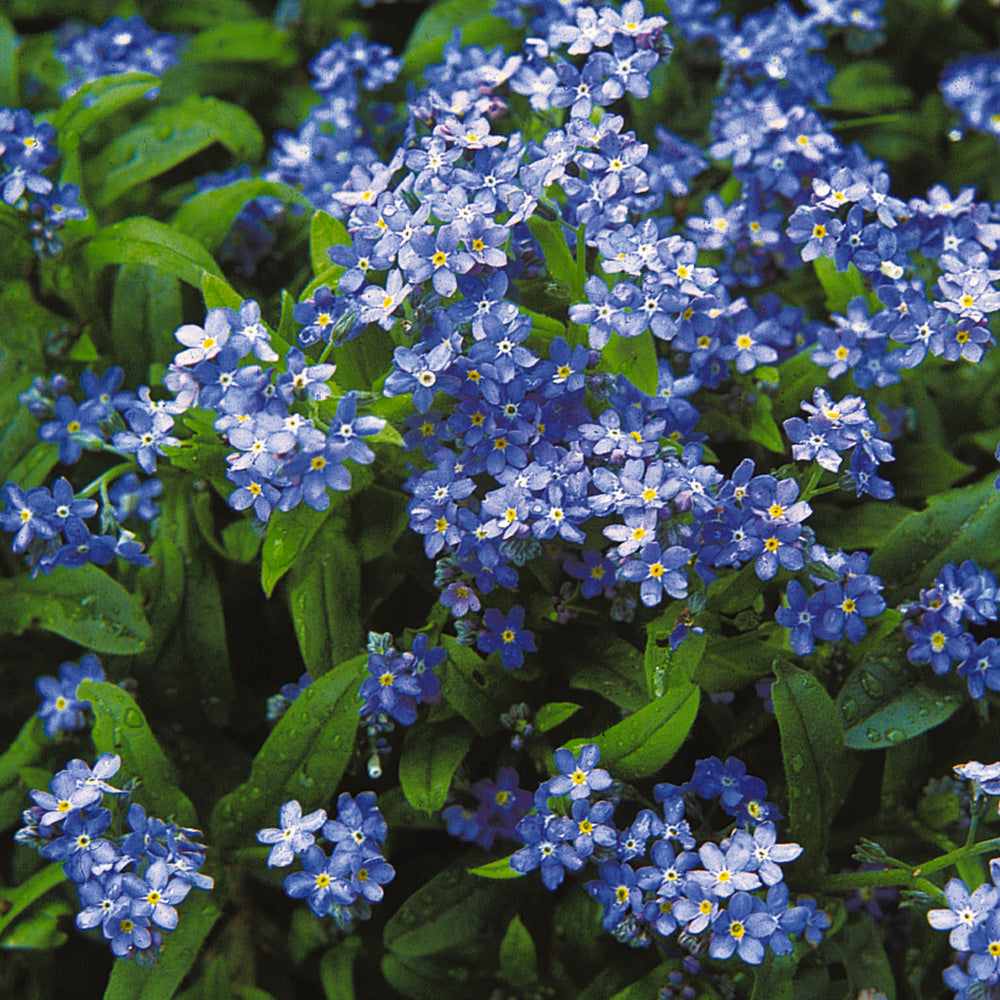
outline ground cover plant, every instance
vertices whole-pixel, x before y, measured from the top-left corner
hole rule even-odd
[[[12,997],[283,1000],[300,997],[922,1000],[1000,997],[1000,741],[997,727],[1000,401],[993,315],[1000,311],[999,14],[986,0],[753,3],[724,0],[379,4],[324,0],[192,0],[188,3],[10,0],[0,18],[0,529],[0,729],[0,990]]]

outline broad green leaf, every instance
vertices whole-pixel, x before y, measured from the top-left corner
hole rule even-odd
[[[37,764],[50,740],[45,736],[43,720],[33,715],[25,723],[17,735],[0,757],[0,788],[5,788],[18,780],[20,768]]]
[[[569,248],[566,236],[567,229],[561,221],[544,219],[537,215],[530,217],[527,223],[530,230],[542,249],[550,278],[566,283],[575,299],[583,302],[585,297],[583,286],[580,280],[576,260]]]
[[[335,291],[340,275],[344,272],[344,268],[333,263],[328,252],[332,246],[352,246],[352,240],[342,222],[323,211],[317,211],[313,214],[310,226],[310,258],[315,277]]]
[[[816,388],[827,383],[826,369],[814,362],[811,356],[812,347],[783,362],[780,367],[780,386],[772,401],[772,409],[775,420],[779,423],[790,417],[801,414],[802,401],[811,401]]]
[[[436,670],[440,679],[443,699],[470,723],[482,737],[501,729],[500,716],[521,699],[521,693],[508,671],[492,669],[471,647],[458,644],[453,636],[443,635],[439,641],[449,656]]]
[[[656,995],[662,988],[662,984],[668,982],[669,973],[676,968],[676,964],[667,962],[650,971],[647,975],[611,996],[611,1000],[645,1000]],[[702,994],[702,998],[707,998],[709,994]]]
[[[248,202],[262,196],[272,196],[287,202],[302,200],[297,192],[284,184],[266,181],[258,178],[237,181],[219,188],[192,195],[179,208],[171,224],[174,229],[198,240],[213,254],[217,252],[225,239],[237,217]]]
[[[474,734],[470,726],[453,718],[436,724],[425,720],[407,728],[399,761],[399,780],[406,798],[414,808],[435,813],[443,807],[449,791],[453,775],[468,751]]]
[[[536,732],[543,733],[555,728],[573,716],[582,706],[571,702],[553,702],[541,706],[535,714],[533,724]]]
[[[174,541],[165,534],[153,541],[149,553],[155,564],[139,579],[139,587],[145,599],[151,636],[139,657],[140,668],[153,666],[162,647],[172,633],[184,606],[185,590],[185,567],[183,554]]]
[[[897,81],[893,67],[887,62],[879,60],[854,60],[839,69],[827,86],[835,112],[845,111],[868,115],[905,106],[913,100],[912,90]]]
[[[204,942],[222,913],[209,894],[194,889],[179,910],[180,919],[176,929],[164,935],[164,943],[154,966],[150,969],[134,961],[116,960],[102,1000],[171,1000],[192,966]]]
[[[17,34],[9,20],[4,16],[0,14],[0,106],[13,107],[18,106],[19,91],[18,54],[19,43]]]
[[[754,982],[751,1000],[795,1000],[796,995],[793,984],[793,979],[799,959],[796,955],[778,956],[766,951],[763,963],[753,970]]]
[[[235,692],[235,685],[231,669],[221,591],[212,563],[203,556],[187,564],[183,622],[187,654],[187,669],[183,671],[188,695],[194,704],[198,704],[212,724],[221,727],[228,723]]]
[[[649,329],[635,337],[626,338],[614,333],[601,354],[602,362],[612,374],[621,374],[637,388],[649,395],[655,395],[658,383],[658,364],[654,337]]]
[[[12,949],[52,950],[61,946],[68,938],[68,934],[58,928],[61,922],[64,927],[76,913],[64,900],[49,900],[17,923],[0,937],[0,948]]]
[[[510,866],[510,859],[511,855],[473,868],[469,868],[468,872],[481,878],[507,880],[522,877],[523,873],[517,871]]]
[[[243,300],[241,295],[231,287],[225,279],[215,274],[205,271],[200,277],[200,286],[206,309],[224,307],[239,310]]]
[[[279,805],[293,798],[301,802],[304,811],[309,811],[327,803],[336,790],[353,752],[361,704],[357,691],[367,672],[367,653],[340,664],[312,683],[288,709],[276,725],[253,761],[247,781],[216,804],[210,825],[213,842],[225,845],[252,840],[255,830],[277,824]]]
[[[507,21],[470,7],[464,0],[444,0],[428,7],[421,15],[413,29],[403,55],[405,77],[414,81],[427,67],[440,61],[446,44],[451,41],[454,29],[461,29],[462,46],[481,45],[488,51],[501,44],[507,52],[520,51],[519,34]]]
[[[200,290],[202,272],[206,271],[221,278],[219,267],[200,242],[150,218],[140,216],[127,219],[103,229],[86,245],[84,253],[88,266],[95,275],[102,267],[114,264],[144,264],[177,277]]]
[[[400,491],[374,484],[358,494],[352,503],[352,532],[362,563],[392,554],[396,549],[400,538],[406,530],[409,522],[406,496]]]
[[[658,698],[676,684],[691,681],[694,670],[700,662],[707,644],[707,635],[703,632],[690,632],[674,651],[670,648],[669,639],[680,615],[686,608],[679,603],[646,626],[647,635],[644,663],[647,690],[650,698]]]
[[[361,945],[361,939],[356,936],[342,938],[336,945],[325,952],[320,962],[320,981],[327,1000],[354,1000],[355,994],[353,986],[353,966]]]
[[[140,264],[124,264],[116,272],[111,314],[111,339],[114,356],[122,361],[126,385],[150,381],[150,365],[155,362],[165,363],[170,361],[179,346],[173,334],[183,321],[180,282],[175,275]]]
[[[888,1000],[896,1000],[896,986],[894,974],[883,945],[881,932],[873,919],[851,921],[831,940],[832,956],[837,956],[847,973],[851,995],[884,997]]]
[[[199,984],[202,989],[202,995],[217,1000],[235,1000],[235,995],[232,988],[227,958],[225,954],[218,954],[205,960],[207,967],[201,977]]]
[[[931,584],[946,562],[960,564],[966,559],[974,559],[979,566],[990,566],[1000,561],[1000,492],[994,488],[994,475],[990,475],[976,484],[929,497],[926,510],[911,513],[885,538],[872,555],[870,571],[886,582],[885,598],[890,605],[915,598],[920,589]]]
[[[665,694],[601,734],[589,739],[576,739],[567,744],[575,753],[582,744],[594,743],[601,749],[601,763],[618,777],[631,781],[647,777],[659,771],[674,755],[687,737],[696,719],[700,700],[700,688],[689,682],[682,682]]]
[[[721,636],[717,633],[706,633],[707,640],[703,654],[698,664],[693,670],[691,679],[707,692],[718,693],[739,689],[769,673],[775,658],[786,654],[786,647],[770,640],[767,630],[758,629],[731,636]]]
[[[4,483],[11,481],[12,470],[23,460],[37,449],[39,442],[37,435],[39,423],[25,408],[20,408],[13,416],[0,438],[0,480]],[[58,455],[57,449],[47,444],[47,450]],[[30,384],[29,380],[18,388],[27,389]],[[4,617],[0,609],[0,620]]]
[[[881,304],[868,289],[863,277],[853,264],[849,264],[848,269],[843,272],[838,271],[834,262],[826,257],[822,256],[813,261],[813,268],[826,294],[826,306],[830,313],[845,314],[850,301],[856,297],[861,297],[867,301],[870,310],[881,309]]]
[[[254,118],[241,107],[212,97],[190,95],[179,103],[158,108],[140,123],[111,141],[89,165],[88,186],[97,207],[106,207],[115,203],[129,190],[160,175],[216,143],[224,145],[238,162],[258,160],[263,152],[263,137]]]
[[[467,962],[482,963],[483,955],[499,947],[499,942],[513,912],[517,889],[470,875],[462,864],[456,863],[435,876],[412,894],[393,915],[385,926],[384,945],[393,954],[405,960],[435,956],[460,964]]]
[[[139,100],[151,89],[160,83],[160,78],[154,75],[134,71],[102,77],[84,84],[71,98],[63,102],[49,121],[60,135],[71,131],[83,136],[95,125],[124,107]]]
[[[8,888],[0,887],[0,900],[5,904],[2,908],[3,914],[0,918],[0,943],[2,943],[6,933],[22,912],[56,886],[67,880],[61,864],[53,862],[47,865],[34,874],[19,886]]]
[[[822,873],[826,866],[826,839],[838,806],[835,782],[843,765],[844,751],[843,735],[836,707],[830,696],[814,676],[780,659],[774,663],[777,679],[770,689],[780,732],[782,756],[788,789],[791,834],[804,848],[800,864],[814,873]]]
[[[183,54],[185,64],[196,63],[266,62],[275,67],[288,67],[296,62],[296,51],[289,34],[279,30],[269,21],[262,19],[254,19],[235,23],[228,21],[201,31],[186,43]]]
[[[973,467],[955,457],[949,448],[914,442],[900,442],[895,447],[896,461],[880,470],[880,475],[894,484],[897,497],[913,497],[924,498],[946,490],[965,478],[973,471]]]
[[[514,915],[500,943],[500,967],[499,976],[520,994],[528,994],[534,988],[538,981],[536,948],[533,939],[518,915]]]
[[[823,538],[826,545],[851,550],[862,548],[875,548],[884,541],[891,531],[912,512],[911,508],[889,502],[868,502],[846,509],[824,504],[817,504],[809,522],[819,538]]]
[[[846,747],[856,750],[881,749],[902,743],[945,722],[961,706],[961,699],[947,691],[937,691],[922,679],[928,675],[926,670],[908,664],[901,647],[889,655],[870,653],[849,676],[840,691],[837,702]]]
[[[362,630],[361,569],[357,550],[345,533],[346,523],[341,517],[327,520],[292,567],[288,575],[287,596],[296,636],[304,663],[314,680],[323,675],[335,665],[359,653],[365,646],[365,637]]]
[[[0,347],[0,359],[15,358],[25,363],[34,371],[44,370],[44,344],[67,323],[66,318],[47,308],[37,301],[35,292],[27,281],[19,279],[5,282],[0,289],[0,321],[3,325],[4,333]],[[31,417],[32,425],[37,429],[37,419]]]
[[[303,504],[287,512],[275,511],[269,520],[262,548],[261,584],[266,596],[270,597],[277,583],[307,548],[334,508],[338,494],[334,494],[331,505],[324,511],[317,511]]]
[[[98,567],[88,564],[74,570],[59,566],[48,575],[30,579],[19,577],[0,581],[0,633],[21,633],[29,629],[38,628],[63,636],[97,653],[132,654],[141,651],[150,634],[139,601]]]
[[[571,671],[569,684],[571,688],[594,691],[628,712],[634,712],[649,703],[644,678],[644,656],[627,641],[603,631],[581,630],[578,634],[579,642],[572,638],[567,644],[567,653]]]
[[[172,768],[153,734],[143,713],[129,694],[112,683],[84,680],[78,688],[79,698],[90,701],[96,721],[92,731],[93,742],[98,751],[118,754],[122,761],[122,779],[135,778],[141,782],[136,797],[149,813],[165,820],[175,818],[181,826],[198,826],[193,806],[176,784]]]

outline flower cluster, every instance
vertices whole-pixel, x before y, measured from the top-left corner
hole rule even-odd
[[[319,919],[330,914],[339,928],[346,933],[354,920],[370,918],[370,904],[383,899],[385,885],[394,878],[395,872],[382,855],[382,846],[387,834],[387,826],[377,806],[375,792],[362,792],[354,798],[344,791],[338,798],[336,819],[328,819],[324,808],[303,816],[300,803],[292,799],[280,807],[279,828],[264,828],[256,834],[258,842],[271,846],[267,861],[268,867],[288,867],[300,854],[302,869],[287,876],[284,881],[285,893],[292,898],[305,898],[310,909]],[[334,849],[329,856],[315,840],[317,831]]]
[[[130,793],[110,786],[107,781],[119,771],[121,759],[107,752],[99,757],[92,769],[83,761],[75,758],[53,777],[48,791],[32,790],[33,806],[23,813],[23,827],[15,836],[16,841],[34,846],[48,860],[62,862],[64,872],[77,886],[81,908],[75,922],[81,931],[98,927],[116,957],[130,959],[145,951],[154,958],[163,940],[162,932],[176,929],[179,918],[175,906],[184,900],[192,887],[207,890],[214,887],[212,878],[200,872],[205,859],[205,847],[191,839],[200,833],[147,815],[138,802],[130,804],[125,819],[128,830],[115,839],[107,835],[116,817],[101,804],[106,793],[126,802]]]
[[[55,164],[59,156],[56,130],[45,121],[36,122],[28,110],[0,107],[0,203],[14,207],[28,215],[33,248],[39,255],[54,256],[61,251],[62,241],[58,234],[67,221],[87,218],[87,209],[76,203],[81,191],[76,184],[55,185],[45,172]]]
[[[157,33],[137,14],[125,19],[116,15],[99,27],[91,27],[67,39],[55,52],[55,56],[63,65],[71,80],[60,88],[59,95],[64,99],[70,97],[86,83],[107,76],[131,72],[159,75],[177,63],[180,39],[168,33]],[[160,90],[154,86],[143,96],[154,99]]]
[[[869,417],[865,400],[857,396],[847,396],[836,403],[825,389],[820,387],[815,390],[812,404],[803,401],[802,408],[811,415],[805,421],[798,417],[788,418],[782,425],[793,444],[792,453],[796,460],[815,460],[824,469],[837,473],[843,457],[838,453],[851,449],[849,477],[858,495],[867,493],[879,499],[888,499],[895,495],[893,486],[876,474],[880,463],[894,460],[892,445],[881,436],[879,426]]]
[[[228,455],[226,476],[237,487],[229,496],[229,505],[238,510],[252,508],[258,520],[267,521],[274,509],[288,511],[302,502],[318,511],[329,507],[328,490],[347,491],[351,486],[351,475],[344,463],[349,459],[359,464],[370,464],[376,456],[362,439],[377,433],[386,423],[380,418],[358,414],[356,393],[352,391],[340,397],[335,407],[325,403],[333,395],[328,384],[336,366],[324,363],[310,364],[299,347],[287,350],[281,371],[246,362],[249,358],[271,363],[279,360],[256,301],[245,300],[237,310],[221,307],[209,309],[203,326],[184,324],[174,334],[185,350],[178,352],[163,384],[174,393],[178,411],[201,409],[213,415],[212,427],[236,450]]]
[[[448,833],[466,842],[478,843],[485,851],[491,847],[496,837],[511,840],[517,840],[514,830],[521,818],[527,814],[532,807],[532,794],[519,787],[519,775],[513,767],[500,767],[496,780],[485,778],[474,783],[469,790],[479,805],[473,810],[458,804],[448,806],[442,812]]]
[[[566,870],[577,871],[590,862],[598,867],[599,878],[587,882],[585,888],[604,907],[603,926],[618,939],[639,947],[682,931],[689,943],[707,941],[709,956],[722,960],[736,955],[751,966],[761,964],[767,947],[777,956],[792,952],[791,937],[802,934],[811,942],[818,942],[830,921],[811,898],[802,897],[792,906],[780,866],[801,855],[800,845],[778,843],[775,822],[781,815],[765,800],[766,788],[761,780],[746,774],[745,766],[735,758],[700,760],[686,785],[659,784],[653,791],[662,813],[643,808],[628,828],[618,829],[613,816],[618,804],[610,774],[599,767],[600,749],[592,744],[580,747],[578,756],[563,747],[554,754],[558,774],[541,785],[534,796],[535,810],[521,820],[513,830],[525,846],[511,855],[510,866],[522,874],[539,868],[544,886],[553,891],[563,882]],[[737,823],[719,843],[707,836],[700,846],[686,814],[685,796],[693,792],[704,799],[718,799],[721,811]],[[552,809],[552,798],[564,798],[565,808]],[[609,792],[609,799],[597,798],[600,792]]]
[[[944,970],[944,983],[956,991],[956,1000],[987,994],[982,989],[1000,985],[1000,858],[992,858],[989,867],[993,885],[985,882],[972,892],[961,878],[952,878],[943,891],[949,908],[930,910],[927,914],[928,923],[935,929],[949,932],[949,945],[960,954],[959,962]],[[953,767],[957,777],[971,782],[974,809],[977,802],[985,804],[987,797],[1000,796],[1000,762],[986,765],[975,761]]]
[[[68,661],[60,664],[58,679],[50,676],[41,676],[36,679],[35,688],[43,700],[36,713],[37,717],[43,720],[45,735],[51,738],[61,731],[78,731],[87,727],[87,712],[91,707],[90,702],[79,698],[78,687],[83,680],[104,681],[106,678],[97,655],[85,654],[77,664]]]
[[[920,614],[919,622],[912,621],[904,626],[905,635],[912,642],[906,657],[914,664],[929,663],[936,674],[944,675],[958,662],[958,674],[966,678],[970,694],[975,699],[983,698],[987,688],[1000,691],[1000,642],[991,635],[980,641],[963,626],[965,622],[975,626],[997,621],[1000,595],[996,578],[990,570],[982,570],[971,560],[966,560],[959,566],[949,562],[943,567],[931,587],[921,591],[919,600],[907,609],[911,615]]]
[[[946,103],[960,114],[962,126],[975,129],[1000,141],[1000,57],[996,53],[980,55],[966,55],[946,67],[940,81],[939,88]]]
[[[371,737],[391,729],[390,718],[404,725],[411,725],[416,719],[417,704],[435,703],[440,700],[440,681],[434,671],[446,658],[445,649],[439,646],[430,647],[425,632],[416,636],[409,651],[399,652],[391,645],[391,636],[382,636],[372,633],[369,638],[369,654],[367,667],[371,676],[363,680],[358,693],[364,703],[359,710]]]

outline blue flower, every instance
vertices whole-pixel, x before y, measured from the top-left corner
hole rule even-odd
[[[717,915],[713,921],[709,955],[716,960],[728,960],[735,952],[746,964],[759,965],[763,961],[765,950],[760,938],[769,938],[773,932],[766,923],[752,922],[752,917],[763,904],[760,900],[745,892],[739,892],[734,895],[725,911]]]
[[[606,790],[612,783],[612,778],[606,770],[596,767],[601,755],[599,747],[595,744],[587,744],[580,747],[579,758],[566,748],[557,749],[554,755],[555,765],[560,773],[554,777],[550,778],[544,786],[549,796],[560,796],[568,793],[571,800],[586,799],[591,793]]]
[[[292,873],[284,879],[283,886],[287,895],[292,898],[306,898],[310,908],[317,917],[323,918],[333,905],[350,906],[357,897],[348,880],[344,878],[341,858],[336,855],[329,859],[320,846],[313,844],[305,849],[301,859],[303,871]]]
[[[300,803],[294,799],[280,806],[279,818],[280,828],[266,828],[258,831],[255,836],[259,843],[273,845],[268,855],[267,867],[283,867],[291,864],[295,857],[316,841],[313,835],[327,821],[326,810],[319,809],[303,817]]]
[[[185,899],[191,888],[191,884],[181,878],[171,877],[170,869],[166,861],[159,859],[150,864],[141,878],[132,873],[126,874],[123,881],[124,892],[133,899],[131,910],[132,917],[147,918],[162,929],[171,930],[177,927],[178,917],[175,905]]]
[[[477,641],[478,648],[487,653],[500,652],[503,665],[508,669],[517,669],[523,665],[523,651],[536,652],[533,632],[522,629],[524,618],[524,608],[515,605],[505,618],[498,609],[488,608],[484,614],[483,621],[486,631],[481,633]]]
[[[510,857],[510,867],[521,875],[540,867],[542,882],[548,890],[553,891],[564,881],[566,869],[577,871],[585,865],[585,859],[579,856],[571,844],[566,841],[572,840],[576,829],[572,819],[534,813],[523,817],[513,831],[525,845]]]
[[[83,729],[86,725],[86,710],[90,708],[90,702],[78,699],[78,687],[83,679],[102,681],[106,679],[98,658],[90,653],[81,658],[79,665],[69,662],[61,663],[59,670],[59,680],[45,675],[36,679],[35,690],[43,699],[35,715],[44,720],[44,733],[51,738],[63,730],[70,731]]]
[[[636,916],[641,916],[643,907],[643,893],[637,882],[636,874],[628,864],[611,861],[602,864],[599,870],[600,879],[587,882],[584,887],[588,893],[605,907],[601,925],[607,930],[612,931],[630,911]]]

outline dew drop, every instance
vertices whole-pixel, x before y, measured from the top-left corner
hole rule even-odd
[[[250,790],[249,795],[250,799],[260,799],[262,792],[259,787],[255,787]]]
[[[804,761],[801,755],[797,754],[791,758],[791,765],[793,772],[798,773],[801,771],[804,766]]]
[[[858,707],[855,699],[847,698],[843,703],[841,707],[841,713],[846,723],[849,725],[853,724],[857,718],[858,712]]]
[[[299,784],[304,788],[311,788],[314,784],[314,779],[303,772],[299,772],[298,779]]]
[[[134,728],[138,728],[142,726],[142,717],[139,711],[134,708],[129,708],[124,712],[123,720],[127,726]]]
[[[885,686],[876,676],[867,671],[861,674],[860,681],[862,687],[866,694],[873,699],[879,699],[885,694]]]
[[[900,729],[893,728],[886,732],[885,737],[887,739],[892,743],[897,744],[903,742],[907,739],[906,734]]]
[[[120,748],[123,743],[122,733],[120,727],[114,727],[112,733],[113,744],[115,748]]]
[[[875,742],[880,741],[882,737],[880,732],[870,727],[866,732],[866,736],[870,741]]]

